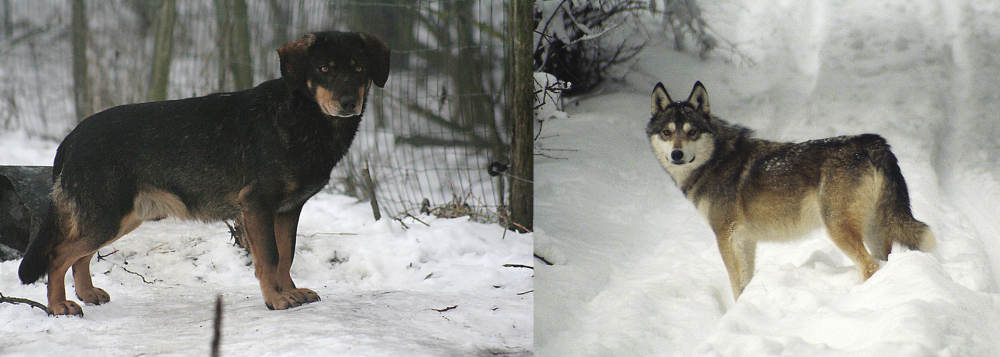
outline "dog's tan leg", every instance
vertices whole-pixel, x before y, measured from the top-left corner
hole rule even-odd
[[[66,300],[65,275],[71,264],[56,265],[54,260],[52,266],[48,272],[47,294],[48,304],[48,315],[74,315],[83,316],[83,310],[76,302]]]
[[[318,295],[313,294],[316,300],[310,300],[307,293],[296,292],[297,288],[287,292],[283,284],[291,281],[286,270],[282,275],[279,269],[281,258],[275,235],[276,224],[278,217],[272,212],[251,209],[244,211],[242,221],[245,226],[255,267],[255,274],[259,280],[266,306],[271,309],[281,310],[298,306],[302,304],[318,300]]]
[[[276,243],[279,255],[278,266],[278,283],[282,290],[292,295],[293,299],[300,302],[305,303],[315,302],[320,300],[319,295],[312,290],[303,288],[301,289],[296,288],[290,276],[290,269],[294,258],[298,220],[301,212],[301,206],[290,211],[276,214],[274,229]]]
[[[93,286],[91,278],[90,265],[92,258],[96,252],[85,255],[86,256],[80,258],[72,265],[76,294],[80,300],[88,304],[98,305],[110,301],[110,295],[102,289]]]
[[[51,315],[74,315],[83,316],[83,310],[77,303],[66,299],[65,276],[70,267],[72,266],[85,255],[89,257],[83,243],[75,239],[67,239],[53,247],[53,257],[48,272],[47,294],[48,302],[48,313]],[[88,282],[89,280],[89,266],[88,268]]]
[[[105,290],[93,286],[90,268],[90,263],[96,251],[94,251],[78,259],[72,266],[76,294],[79,299],[87,304],[99,305],[110,301],[110,296]],[[128,214],[121,222],[118,234],[112,239],[105,244],[110,244],[139,226],[142,222],[133,214]]]

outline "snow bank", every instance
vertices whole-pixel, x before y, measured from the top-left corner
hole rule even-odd
[[[810,1],[701,3],[713,32],[734,43],[740,56],[701,60],[694,54],[674,53],[669,36],[650,43],[627,78],[630,90],[585,99],[565,107],[569,118],[548,121],[541,139],[543,147],[566,149],[557,156],[536,159],[536,254],[557,256],[554,266],[538,268],[535,340],[539,356],[665,355],[670,356],[921,356],[932,355],[991,356],[1000,346],[1000,273],[1000,228],[996,222],[1000,192],[1000,117],[1000,88],[1000,63],[994,55],[1000,48],[999,5],[986,1],[828,1]],[[792,243],[768,243],[758,246],[756,274],[738,301],[734,301],[711,229],[652,157],[644,132],[653,85],[662,80],[673,97],[686,97],[696,79],[705,83],[715,115],[755,129],[761,138],[790,141],[872,132],[886,137],[895,152],[908,185],[915,217],[931,226],[939,245],[934,253],[912,252],[896,247],[880,271],[863,284],[851,262],[819,231]]]

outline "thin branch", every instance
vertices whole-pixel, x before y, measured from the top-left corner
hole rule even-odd
[[[455,309],[459,306],[457,305],[452,306],[446,307],[442,309],[430,309],[439,312],[444,312]]]
[[[0,57],[14,50],[20,43],[28,41],[51,30],[62,22],[61,16],[53,15],[45,26],[32,30],[17,38],[9,42],[2,47],[8,47],[1,52],[0,53]]]
[[[534,254],[534,257],[539,260],[545,264],[550,266],[555,265],[543,257],[537,254]]]
[[[148,284],[152,284],[156,281],[147,281],[147,280],[143,275],[136,272],[131,271],[124,266],[122,266],[122,269],[125,271],[138,276],[142,279],[143,282]]]
[[[504,267],[525,268],[534,270],[532,269],[535,269],[531,266],[520,264],[504,264],[503,267]]]
[[[9,297],[5,296],[0,292],[0,303],[23,304],[27,304],[33,307],[36,307],[44,311],[48,312],[47,307],[42,304],[29,299],[13,297]]]

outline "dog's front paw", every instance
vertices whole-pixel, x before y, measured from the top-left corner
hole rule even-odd
[[[76,303],[72,301],[65,301],[54,302],[50,302],[47,311],[49,315],[74,315],[82,317],[83,315],[83,311],[81,307]]]
[[[76,293],[78,298],[86,304],[90,304],[99,305],[110,301],[110,295],[102,289],[96,287],[92,287],[89,289],[77,289]]]
[[[265,297],[265,303],[268,308],[272,310],[282,310],[321,300],[318,294],[309,289],[301,288],[282,292],[277,292],[270,297]]]

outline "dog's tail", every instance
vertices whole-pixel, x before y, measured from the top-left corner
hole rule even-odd
[[[59,232],[57,221],[57,215],[55,204],[50,201],[47,212],[38,230],[30,242],[19,267],[19,275],[20,279],[23,284],[31,284],[47,273],[51,260],[51,252],[56,240],[56,236]]]
[[[866,144],[877,178],[881,182],[875,204],[875,214],[871,227],[874,231],[870,235],[875,242],[869,241],[869,247],[874,256],[882,260],[886,260],[894,241],[908,248],[927,252],[933,251],[935,246],[935,237],[927,225],[913,218],[910,205],[908,190],[903,176],[900,170],[896,156],[892,153],[885,139],[880,136],[872,134],[866,134],[861,136]]]

